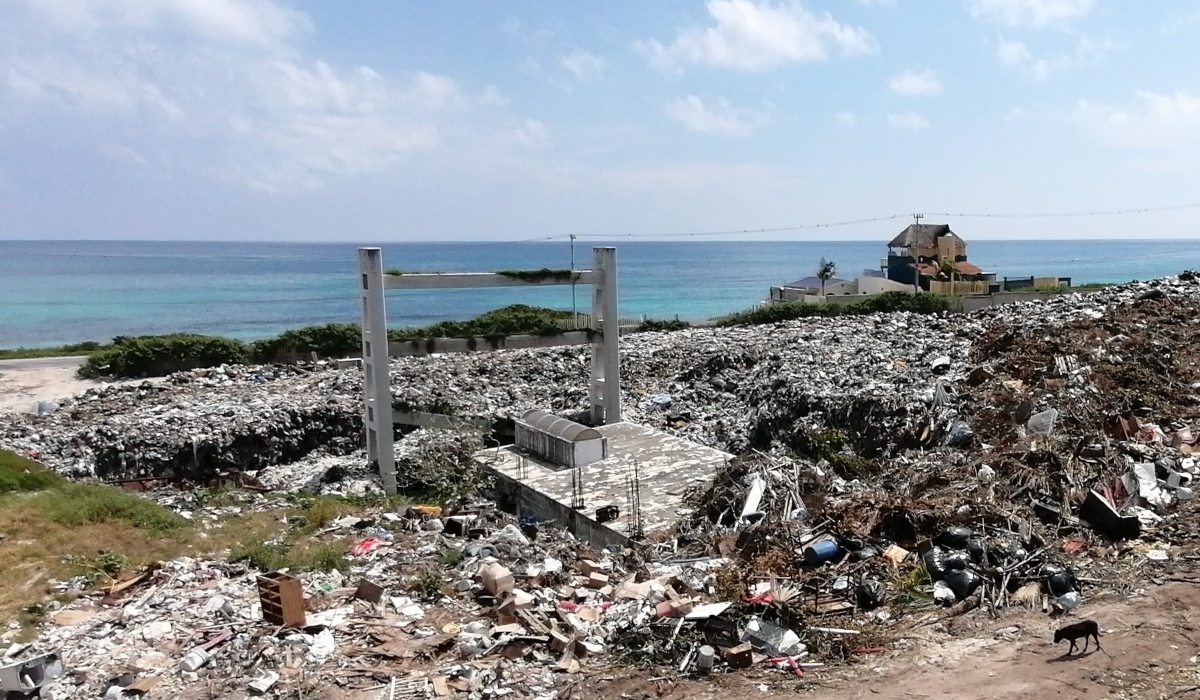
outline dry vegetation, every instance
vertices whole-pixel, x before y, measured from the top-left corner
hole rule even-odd
[[[151,564],[182,556],[202,557],[220,555],[245,560],[263,569],[324,570],[346,567],[347,540],[317,540],[312,536],[336,517],[352,512],[360,505],[333,498],[278,499],[277,507],[264,510],[237,506],[256,495],[245,492],[206,492],[202,504],[222,514],[187,520],[148,499],[112,486],[71,482],[18,455],[0,450],[0,567],[7,575],[0,578],[0,617],[32,622],[46,611],[46,599],[62,601],[71,595],[56,584],[82,575],[93,587],[104,587]]]

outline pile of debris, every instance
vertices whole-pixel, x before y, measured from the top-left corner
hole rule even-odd
[[[35,642],[11,645],[5,658],[16,686],[0,668],[0,689],[48,698],[157,696],[188,697],[201,690],[211,696],[237,692],[280,697],[336,686],[347,690],[396,689],[438,697],[519,692],[522,696],[553,697],[568,675],[617,663],[650,664],[666,662],[681,672],[705,674],[719,667],[776,666],[793,675],[821,665],[834,646],[828,641],[869,634],[858,629],[805,628],[805,642],[782,621],[786,592],[769,586],[733,603],[714,598],[724,558],[647,562],[633,552],[593,551],[564,534],[499,514],[487,503],[449,511],[428,505],[340,518],[322,531],[331,538],[353,534],[352,562],[345,574],[334,571],[292,575],[284,571],[258,572],[241,563],[177,559],[120,580],[52,611]],[[80,583],[63,582],[64,591]]]
[[[239,690],[280,694],[315,684],[427,691],[435,696],[521,694],[549,697],[571,673],[621,662],[703,675],[723,668],[774,667],[788,675],[886,648],[897,633],[982,609],[993,615],[1018,604],[1058,613],[1079,609],[1100,592],[1129,591],[1189,570],[1199,558],[1193,481],[1200,469],[1200,278],[1185,276],[955,317],[891,315],[797,321],[768,328],[713,328],[634,336],[623,342],[625,409],[633,420],[743,455],[691,496],[675,531],[630,551],[593,551],[546,523],[506,518],[487,505],[454,506],[486,484],[457,481],[481,437],[418,430],[396,444],[410,486],[439,493],[441,506],[365,513],[334,522],[329,537],[356,536],[349,570],[268,578],[279,583],[271,594],[259,573],[231,563],[176,561],[119,590],[70,604],[32,646],[11,649],[10,660],[46,670],[63,697],[136,692],[153,677],[173,696],[201,683],[211,693]],[[377,488],[360,449],[359,373],[321,365],[262,374],[262,367],[176,375],[168,383],[98,390],[45,415],[7,418],[0,425],[0,446],[31,452],[61,471],[101,475],[225,468],[254,471],[263,487],[316,489],[361,496]],[[569,413],[586,407],[587,350],[563,349],[405,359],[392,363],[394,392],[401,407],[503,417],[537,406]],[[269,611],[282,586],[292,590],[280,622]]]

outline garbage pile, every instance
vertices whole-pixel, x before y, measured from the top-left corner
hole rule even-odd
[[[737,604],[715,598],[719,571],[729,563],[721,558],[648,562],[633,551],[594,551],[558,531],[497,513],[489,503],[473,503],[450,511],[434,506],[412,506],[398,512],[384,509],[338,518],[321,531],[325,537],[349,540],[347,569],[298,574],[258,571],[243,562],[178,559],[120,578],[111,585],[51,611],[36,641],[11,645],[4,660],[9,666],[43,669],[21,675],[27,685],[3,690],[40,693],[40,698],[137,697],[247,696],[295,697],[321,689],[397,691],[397,696],[476,697],[514,693],[528,697],[553,697],[572,674],[619,664],[652,665],[664,662],[684,673],[707,674],[718,668],[777,667],[792,675],[822,666],[834,640],[859,637],[861,630],[812,627],[803,640],[783,622],[784,589],[765,585]],[[62,590],[78,589],[81,583],[62,582]]]
[[[844,433],[856,455],[873,456],[966,441],[970,436],[951,411],[961,411],[967,372],[983,363],[973,355],[981,340],[1003,326],[1034,335],[1074,322],[1094,321],[1151,293],[1192,300],[1200,296],[1200,285],[1192,274],[1175,278],[964,314],[929,316],[902,314],[806,319],[767,326],[689,329],[675,332],[633,334],[622,339],[623,412],[627,419],[736,454],[780,443],[799,453],[809,453],[813,435],[831,429]],[[223,367],[175,374],[164,381],[92,390],[42,415],[11,415],[0,418],[0,447],[37,454],[39,460],[62,473],[111,479],[153,475],[200,476],[222,469],[256,470],[295,462],[311,454],[341,456],[356,450],[361,432],[361,370],[324,362],[298,366]],[[590,351],[586,346],[402,358],[391,361],[393,397],[396,408],[509,420],[534,407],[568,415],[587,410]]]
[[[108,480],[155,477],[173,477],[201,480],[223,470],[254,471],[270,465],[292,462],[320,448],[340,454],[352,450],[362,441],[360,376],[320,363],[310,366],[217,367],[173,374],[161,381],[98,387],[59,402],[55,411],[38,415],[13,414],[0,417],[0,447],[28,455],[65,475],[78,478],[95,477]]]
[[[891,414],[879,403],[874,421],[814,410],[801,396],[792,415],[779,420],[764,451],[736,460],[704,491],[692,495],[693,514],[678,525],[676,547],[692,556],[719,554],[737,561],[724,585],[730,592],[774,581],[797,591],[805,619],[838,614],[855,619],[866,610],[890,619],[937,605],[947,606],[947,614],[1020,605],[1058,613],[1074,610],[1098,593],[1130,591],[1192,569],[1198,553],[1193,481],[1200,472],[1195,455],[1200,427],[1200,299],[1194,274],[1125,288],[1103,296],[1056,299],[1048,313],[1037,304],[980,314],[968,351],[929,361],[923,387],[913,387],[919,398]],[[882,443],[869,428],[884,423]]]

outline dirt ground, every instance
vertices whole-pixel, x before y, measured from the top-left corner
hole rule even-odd
[[[0,413],[33,412],[39,401],[53,401],[80,393],[102,383],[77,378],[74,373],[85,358],[79,357],[62,357],[0,361]]]
[[[862,657],[862,661],[849,667],[811,670],[803,680],[776,672],[735,673],[676,683],[647,677],[647,673],[625,672],[581,678],[577,686],[559,697],[583,700],[606,698],[651,698],[723,700],[801,696],[817,700],[957,698],[963,700],[1139,698],[1200,698],[1200,665],[1191,660],[1200,652],[1196,625],[1200,625],[1200,581],[1153,586],[1139,595],[1091,600],[1065,622],[1092,618],[1100,624],[1103,651],[1096,651],[1093,643],[1086,654],[1066,655],[1069,644],[1052,645],[1053,630],[1065,623],[1028,610],[1009,610],[993,621],[980,611],[951,622],[939,632],[936,624],[901,636],[897,649]],[[1015,639],[996,638],[996,631],[1018,627]]]

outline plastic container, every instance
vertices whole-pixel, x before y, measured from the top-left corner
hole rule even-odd
[[[819,539],[807,545],[803,548],[803,556],[805,563],[812,565],[823,563],[831,560],[836,557],[839,551],[839,547],[835,540],[829,539]]]
[[[182,670],[189,672],[193,672],[204,666],[211,658],[209,652],[205,649],[198,647],[189,652],[180,662]]]

